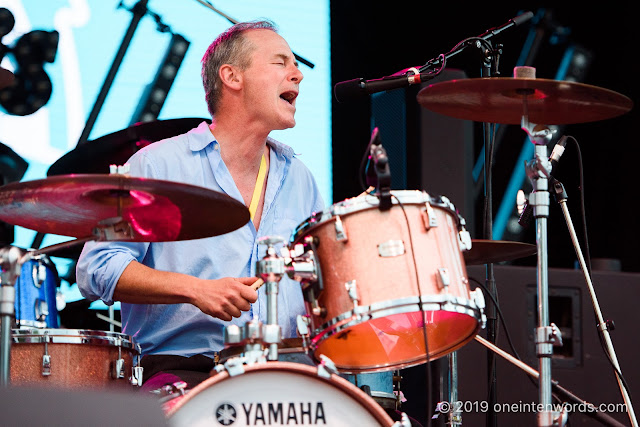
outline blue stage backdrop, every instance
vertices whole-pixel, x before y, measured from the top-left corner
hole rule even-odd
[[[189,41],[188,49],[158,116],[160,120],[190,117],[209,118],[200,77],[200,60],[209,43],[232,23],[218,11],[235,21],[269,19],[276,24],[281,35],[287,39],[294,53],[311,63],[313,67],[300,63],[304,78],[297,104],[296,128],[275,132],[272,136],[292,146],[315,175],[326,203],[332,203],[331,172],[331,95],[329,17],[329,0],[294,2],[290,0],[247,0],[240,2],[229,0],[215,1],[215,11],[196,0],[148,0],[148,14],[141,19],[88,138],[93,140],[123,129],[129,126],[147,86],[152,83],[174,33]],[[85,125],[134,16],[133,9],[138,3],[134,1],[104,0],[0,0],[0,7],[9,10],[15,19],[15,26],[2,39],[3,45],[13,48],[20,38],[35,29],[60,34],[54,61],[43,65],[52,85],[52,92],[49,102],[30,115],[12,115],[0,107],[0,142],[11,148],[30,164],[22,181],[45,178],[49,167],[65,154],[76,147]],[[36,232],[16,227],[14,245],[27,248],[32,245]],[[62,282],[65,299],[72,301],[81,298],[74,285]],[[2,60],[1,67],[13,71],[17,68],[15,58],[10,52]],[[60,273],[64,277],[72,261],[62,258],[53,258]],[[64,236],[46,235],[41,247],[70,239]]]

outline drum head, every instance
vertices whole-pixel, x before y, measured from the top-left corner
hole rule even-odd
[[[199,385],[178,401],[170,404],[167,414],[171,426],[200,426],[223,425],[243,426],[264,425],[310,425],[353,426],[359,425],[374,426],[391,426],[394,422],[369,396],[344,379],[333,375],[328,379],[319,377],[316,369],[309,366],[285,362],[269,362],[244,367],[245,373],[231,377],[227,372],[218,373]]]

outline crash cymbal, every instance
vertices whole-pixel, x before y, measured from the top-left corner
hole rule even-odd
[[[508,261],[536,254],[537,250],[537,246],[535,245],[517,242],[492,240],[484,240],[472,239],[472,248],[468,251],[464,251],[463,255],[466,265],[477,265]]]
[[[633,103],[628,97],[610,90],[585,84],[574,82],[532,78],[506,78],[495,77],[454,80],[436,83],[421,89],[416,98],[422,107],[447,116],[474,121],[507,124],[520,124],[523,114],[523,107],[525,96],[528,104],[528,120],[533,123],[546,125],[583,123],[612,118],[627,112],[632,108]]]
[[[248,209],[245,205],[222,193],[196,186],[168,181],[129,177],[122,175],[97,175],[62,175],[41,180],[13,183],[0,187],[0,219],[8,223],[45,233],[81,238],[98,234],[101,240],[124,240],[150,242],[188,240],[225,234],[246,224],[250,218]],[[110,226],[118,222],[119,217],[126,223],[115,225],[116,230],[124,229],[129,235],[125,238],[114,234]]]
[[[139,123],[124,129],[87,142],[77,147],[60,158],[47,170],[47,176],[67,174],[104,174],[109,173],[109,166],[113,164],[122,165],[138,150],[154,142],[184,133],[198,126],[205,119],[199,118],[181,118],[179,119],[160,120]]]

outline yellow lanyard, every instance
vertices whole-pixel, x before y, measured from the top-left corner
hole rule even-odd
[[[266,164],[266,160],[264,154],[263,154],[256,182],[256,184],[250,204],[249,208],[251,220],[253,221],[258,205],[262,191],[264,183],[264,179],[267,171]]]

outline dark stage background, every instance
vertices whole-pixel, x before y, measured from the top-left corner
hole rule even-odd
[[[536,19],[503,32],[490,40],[504,45],[499,68],[503,77],[510,77],[532,26],[544,35],[533,64],[539,78],[553,79],[566,48],[572,44],[591,53],[591,61],[582,78],[583,83],[616,91],[636,101],[638,97],[638,76],[633,70],[636,47],[634,41],[635,16],[630,2],[603,4],[593,8],[570,7],[568,3],[544,9],[536,2],[506,3],[414,2],[402,6],[388,3],[367,3],[352,1],[332,1],[331,6],[332,83],[358,78],[377,79],[412,66],[420,66],[450,49],[465,38],[480,35],[490,28],[497,27],[526,10],[536,13]],[[623,271],[640,272],[638,244],[639,226],[635,215],[638,148],[635,131],[639,116],[635,105],[630,112],[616,118],[590,123],[567,125],[558,134],[570,135],[578,140],[583,159],[585,206],[591,257],[611,258],[620,260]],[[332,113],[334,203],[362,192],[358,181],[358,168],[371,134],[371,98],[339,103],[334,98]],[[509,125],[495,152],[493,174],[493,210],[495,215],[525,138],[519,126]],[[568,194],[568,206],[584,250],[580,196],[578,152],[571,141],[554,174],[564,185]],[[551,267],[573,268],[576,257],[561,210],[552,198],[549,222],[549,263]],[[468,48],[448,61],[447,67],[461,70],[469,77],[480,77],[481,60],[475,50]],[[474,223],[472,238],[482,238],[483,183],[476,184]],[[525,230],[506,233],[502,239],[535,243],[535,225]],[[483,146],[481,123],[474,123],[474,151],[473,164]],[[419,148],[431,154],[443,153],[449,147],[445,139]],[[433,194],[442,194],[441,183],[435,181],[423,184],[424,189]],[[513,264],[533,265],[535,256]],[[445,194],[456,204],[456,195]]]
[[[479,35],[527,11],[534,12],[536,19],[502,33],[490,40],[504,45],[500,68],[503,77],[510,77],[529,33],[537,30],[543,41],[533,62],[538,78],[553,79],[567,46],[573,46],[590,53],[590,63],[579,82],[619,92],[637,103],[639,92],[637,73],[633,71],[635,60],[635,18],[631,2],[600,4],[592,8],[570,7],[567,3],[544,9],[536,2],[506,3],[419,2],[381,5],[352,1],[332,1],[331,6],[332,84],[357,78],[378,79],[412,66],[418,67],[450,49],[465,38]],[[629,112],[613,119],[562,127],[561,134],[573,136],[578,140],[583,163],[585,208],[590,255],[608,262],[593,264],[632,273],[640,272],[636,210],[637,159],[640,153],[635,132],[639,116],[637,105]],[[573,339],[582,340],[583,346],[575,352],[584,361],[568,367],[554,359],[554,374],[575,393],[595,402],[616,402],[621,400],[614,376],[595,337],[591,305],[584,281],[579,273],[566,270],[572,279],[560,281],[561,269],[574,269],[576,257],[560,207],[552,198],[548,226],[548,255],[552,293],[561,285],[575,286],[581,294],[584,313],[572,313],[584,328],[584,332],[573,331]],[[379,106],[370,98],[339,104],[334,97],[332,109],[334,202],[359,194],[358,167],[370,138],[374,113]],[[602,299],[604,315],[632,328],[624,332],[624,325],[611,335],[633,396],[638,376],[631,336],[636,314],[621,307],[621,300],[638,300],[639,275],[631,274],[623,281],[613,272],[595,274],[596,290]],[[530,354],[526,362],[537,368],[537,360],[531,353],[534,349],[530,336],[537,322],[534,307],[525,301],[525,289],[535,292],[535,268],[497,274],[498,290],[508,326],[521,354]],[[477,343],[471,342],[460,351],[460,400],[487,399],[486,351]],[[509,125],[495,151],[493,171],[493,213],[497,210],[525,138],[519,126]],[[586,247],[582,228],[578,149],[570,143],[553,175],[564,184],[568,194],[568,205],[583,251]],[[461,175],[468,173],[483,148],[482,124],[468,123],[472,130],[473,159],[458,159],[446,154],[464,132],[451,128],[451,137],[428,142],[411,140],[409,131],[406,142],[435,157],[455,161]],[[497,373],[498,401],[537,400],[536,389],[517,370],[500,360]],[[426,422],[424,366],[403,370],[403,384],[411,400],[404,409],[422,422]],[[460,70],[468,77],[480,77],[481,61],[476,52],[468,48],[448,61],[448,68]],[[483,183],[466,183],[475,190],[472,206],[465,212],[473,218],[472,239],[484,238],[482,218],[484,197]],[[508,231],[502,239],[535,244],[535,227],[533,223],[529,228]],[[425,182],[407,175],[407,182],[432,194],[442,194],[443,180]],[[535,256],[505,263],[517,266],[535,266]],[[535,418],[511,418],[503,416],[500,420],[534,425]],[[572,416],[572,425],[600,425],[595,421]],[[484,416],[466,414],[466,422],[483,426]],[[470,270],[477,280],[483,281],[482,265]],[[407,104],[416,103],[415,92],[407,91]],[[457,193],[450,196],[456,207],[463,202]],[[624,423],[629,422],[625,414],[615,414],[615,418]],[[435,135],[447,135],[446,123]],[[503,334],[499,346],[508,350]],[[599,367],[597,376],[590,363],[597,363]],[[553,315],[567,317],[562,310]]]

